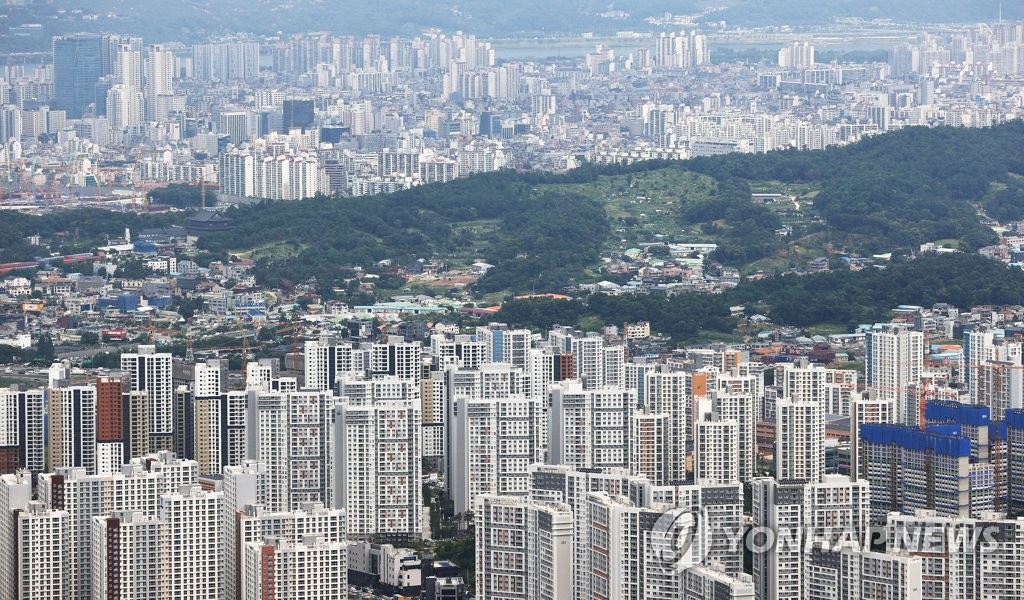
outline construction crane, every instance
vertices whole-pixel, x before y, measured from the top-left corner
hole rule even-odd
[[[136,212],[142,212],[148,205],[148,201],[147,196],[151,188],[152,181],[139,178],[141,179],[136,180],[133,186],[133,190],[134,192],[132,201],[133,207]]]
[[[221,184],[213,182],[209,182],[204,179],[197,182],[193,182],[186,184],[191,187],[200,186],[201,194],[201,209],[206,210],[206,188],[219,188]]]
[[[279,336],[291,332],[292,334],[292,352],[293,356],[298,356],[298,339],[299,333],[305,328],[305,323],[300,320],[276,329],[275,334]]]

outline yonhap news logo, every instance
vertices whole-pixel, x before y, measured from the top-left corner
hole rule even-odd
[[[709,521],[705,510],[693,511],[681,508],[677,508],[661,514],[651,532],[651,548],[654,559],[679,572],[702,564],[707,557],[711,547],[711,534]]]

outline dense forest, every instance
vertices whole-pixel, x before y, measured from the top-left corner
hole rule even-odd
[[[994,232],[980,221],[979,211],[1002,221],[1024,217],[1024,123],[1014,122],[987,129],[915,128],[873,137],[853,145],[821,151],[782,151],[765,154],[734,154],[675,162],[655,161],[627,166],[585,166],[563,174],[501,171],[376,197],[344,198],[318,197],[300,201],[260,203],[226,210],[233,223],[230,231],[202,236],[199,246],[209,256],[225,256],[229,251],[257,259],[256,275],[261,284],[286,286],[314,279],[324,294],[342,284],[345,266],[359,266],[375,272],[378,260],[401,266],[419,258],[466,264],[479,260],[497,265],[475,285],[479,292],[553,292],[569,284],[607,277],[596,270],[601,252],[618,247],[609,242],[610,220],[600,186],[582,185],[618,177],[619,185],[633,175],[677,171],[706,177],[710,191],[699,197],[677,198],[671,206],[678,226],[697,230],[720,245],[712,260],[741,267],[774,255],[796,242],[774,235],[781,223],[778,213],[750,200],[752,185],[795,186],[817,190],[816,196],[800,199],[820,221],[803,235],[813,235],[834,251],[865,255],[883,252],[914,253],[920,243],[950,239],[966,252],[997,241]],[[83,209],[38,217],[11,214],[0,223],[0,262],[22,261],[46,253],[24,240],[29,233],[40,233],[51,251],[64,253],[88,251],[130,228],[159,226],[183,221],[184,213],[148,216]],[[154,196],[154,200],[185,206],[194,205],[198,189],[175,185]],[[391,278],[384,287],[400,285],[402,280]]]
[[[122,238],[126,227],[136,232],[143,228],[159,227],[184,223],[184,214],[139,215],[134,213],[113,212],[101,209],[79,209],[67,211],[60,211],[40,216],[32,216],[13,211],[5,211],[0,222],[0,263],[30,261],[37,257],[49,255],[45,247],[31,245],[27,238],[31,235],[41,235],[41,241],[52,252],[62,254],[91,252],[111,238]]]
[[[821,189],[812,204],[824,220],[829,240],[837,247],[864,255],[901,249],[913,252],[920,243],[953,239],[966,251],[997,242],[994,232],[979,221],[978,207],[985,209],[992,218],[1004,220],[1024,218],[1024,144],[1024,123],[1016,121],[999,126],[981,129],[916,127],[872,137],[851,145],[819,151],[780,151],[763,154],[731,154],[677,162],[655,161],[624,167],[586,167],[564,174],[538,178],[549,183],[582,183],[609,176],[661,169],[676,169],[711,176],[720,186],[714,198],[698,204],[679,203],[680,222],[701,223],[713,234],[720,219],[729,224],[719,232],[720,254],[715,258],[727,264],[740,265],[770,253],[779,243],[769,234],[778,224],[777,216],[749,201],[749,182],[779,182],[785,184],[808,184]]]
[[[750,182],[812,183],[822,189],[813,202],[835,247],[865,254],[903,249],[908,254],[925,242],[952,238],[966,251],[997,241],[993,231],[980,223],[975,203],[1003,218],[1024,214],[1017,173],[1024,173],[1024,124],[1017,122],[989,129],[914,128],[868,139],[851,146],[811,152],[783,151],[759,155],[735,154],[676,162],[657,161],[629,166],[585,166],[564,174],[503,172],[478,176],[441,185],[423,186],[381,198],[332,199],[323,197],[299,202],[269,203],[229,211],[236,225],[231,232],[203,237],[201,247],[214,252],[251,249],[275,243],[300,243],[302,250],[283,257],[262,257],[257,273],[263,282],[300,281],[316,276],[322,287],[337,283],[337,266],[357,264],[365,267],[386,258],[402,261],[438,256],[444,259],[465,252],[499,266],[478,283],[479,291],[550,291],[586,278],[584,270],[595,262],[610,229],[598,201],[558,187],[660,169],[674,169],[704,174],[717,181],[716,193],[704,200],[677,204],[679,223],[697,224],[722,247],[712,258],[737,267],[773,254],[784,242],[773,231],[781,225],[777,214],[751,201]],[[475,224],[491,220],[492,229],[481,234]]]
[[[730,316],[730,306],[746,305],[748,315],[763,313],[779,324],[804,327],[823,324],[840,325],[850,328],[862,323],[871,323],[888,320],[891,310],[902,304],[929,306],[943,302],[962,308],[984,305],[1024,304],[1024,271],[977,255],[963,254],[928,255],[915,260],[894,264],[885,269],[871,268],[856,272],[844,270],[805,276],[792,275],[742,283],[733,290],[719,295],[678,294],[673,296],[655,295],[634,295],[612,296],[598,293],[579,300],[527,299],[506,301],[496,319],[513,325],[545,330],[556,324],[577,324],[586,319],[606,324],[620,324],[624,321],[650,321],[653,330],[681,343],[692,339],[703,331],[730,333],[738,322]]]
[[[296,250],[275,256],[258,256],[256,275],[264,283],[287,286],[314,278],[324,294],[343,280],[342,266],[360,266],[375,271],[375,263],[387,259],[400,266],[419,258],[448,260],[456,252],[497,265],[478,284],[485,291],[505,290],[522,291],[558,288],[596,261],[609,229],[604,211],[597,201],[564,191],[535,191],[526,180],[510,172],[498,172],[443,184],[426,185],[382,197],[365,197],[344,199],[321,196],[297,202],[269,202],[232,209],[225,213],[235,224],[230,231],[202,237],[199,247],[212,252],[271,247],[281,243],[297,245]]]

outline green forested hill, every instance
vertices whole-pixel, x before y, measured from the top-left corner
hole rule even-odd
[[[813,152],[782,151],[761,155],[737,154],[672,163],[662,162],[619,167],[584,167],[565,174],[499,172],[440,185],[425,186],[383,197],[270,203],[231,211],[235,226],[231,232],[203,237],[201,247],[214,252],[251,251],[260,262],[258,273],[268,284],[317,276],[322,285],[337,279],[336,266],[347,264],[369,265],[385,258],[404,261],[434,256],[450,261],[485,260],[498,266],[478,284],[481,291],[552,291],[573,280],[584,280],[602,249],[613,251],[625,243],[652,241],[658,233],[665,241],[708,240],[722,245],[714,258],[740,267],[776,254],[794,256],[792,245],[807,245],[865,253],[902,250],[910,254],[924,241],[951,240],[968,251],[996,240],[993,231],[980,223],[975,204],[1004,216],[1024,217],[1018,174],[1024,174],[1024,124],[1017,122],[989,129],[911,129],[875,137],[851,146]],[[779,213],[751,201],[751,189],[768,185],[815,190],[803,204],[804,222],[797,241],[773,235],[781,223]],[[637,195],[638,185],[659,191],[662,208],[623,200]],[[634,218],[628,210],[648,211]]]
[[[257,259],[257,276],[263,284],[297,283],[313,277],[325,292],[342,280],[341,266],[354,265],[370,268],[383,258],[401,264],[420,258],[437,258],[459,266],[482,260],[497,266],[477,283],[477,291],[554,291],[569,283],[609,277],[600,271],[600,253],[614,257],[626,248],[645,242],[714,241],[721,247],[712,259],[742,268],[782,271],[816,257],[845,252],[864,255],[882,252],[914,253],[918,244],[943,240],[968,252],[995,241],[995,233],[980,222],[979,209],[1002,221],[1024,217],[1024,123],[1015,122],[988,129],[914,128],[870,138],[855,145],[814,152],[785,151],[759,155],[737,154],[678,162],[654,162],[622,167],[586,166],[564,174],[497,172],[443,184],[427,185],[387,196],[359,198],[318,198],[288,202],[271,202],[227,211],[235,224],[230,231],[201,237],[200,248],[221,255],[230,252]],[[40,232],[53,250],[90,249],[129,226],[152,225],[159,221],[96,211],[71,211],[43,217],[13,215],[0,226],[0,258],[10,262],[42,249],[24,247],[24,235]],[[751,191],[786,191],[797,196],[799,206],[769,207],[751,201]],[[774,231],[783,224],[794,230],[790,237],[779,237]]]
[[[481,259],[498,265],[479,284],[484,291],[556,289],[597,261],[610,229],[600,202],[563,188],[537,189],[527,179],[510,172],[498,172],[448,183],[423,186],[386,196],[341,199],[321,197],[295,202],[270,202],[231,210],[227,213],[235,223],[231,231],[202,237],[200,247],[213,252],[249,250],[257,262],[257,277],[268,284],[299,283],[313,276],[325,293],[342,279],[341,266],[361,266],[372,270],[376,262],[387,258],[400,265],[421,258],[470,263]]]

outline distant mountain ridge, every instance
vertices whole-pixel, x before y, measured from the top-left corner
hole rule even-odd
[[[592,32],[608,33],[622,30],[654,28],[645,19],[670,12],[677,15],[696,14],[709,6],[723,6],[725,10],[711,13],[704,20],[726,22],[729,26],[790,25],[824,25],[836,18],[886,18],[908,22],[995,22],[1000,12],[1000,0],[902,0],[898,2],[877,0],[637,0],[630,2],[609,2],[605,0],[518,0],[512,3],[493,0],[463,0],[456,2],[428,0],[407,0],[398,5],[398,10],[380,10],[376,4],[359,1],[293,0],[284,4],[275,0],[170,0],[163,2],[138,2],[134,0],[54,0],[22,7],[6,6],[3,11],[13,25],[60,10],[60,19],[40,21],[62,30],[101,30],[137,33],[157,41],[190,41],[214,34],[243,31],[261,34],[292,33],[324,30],[342,34],[415,35],[432,26],[448,31],[461,30],[483,37]],[[1003,2],[1003,19],[1024,19],[1024,2]]]

